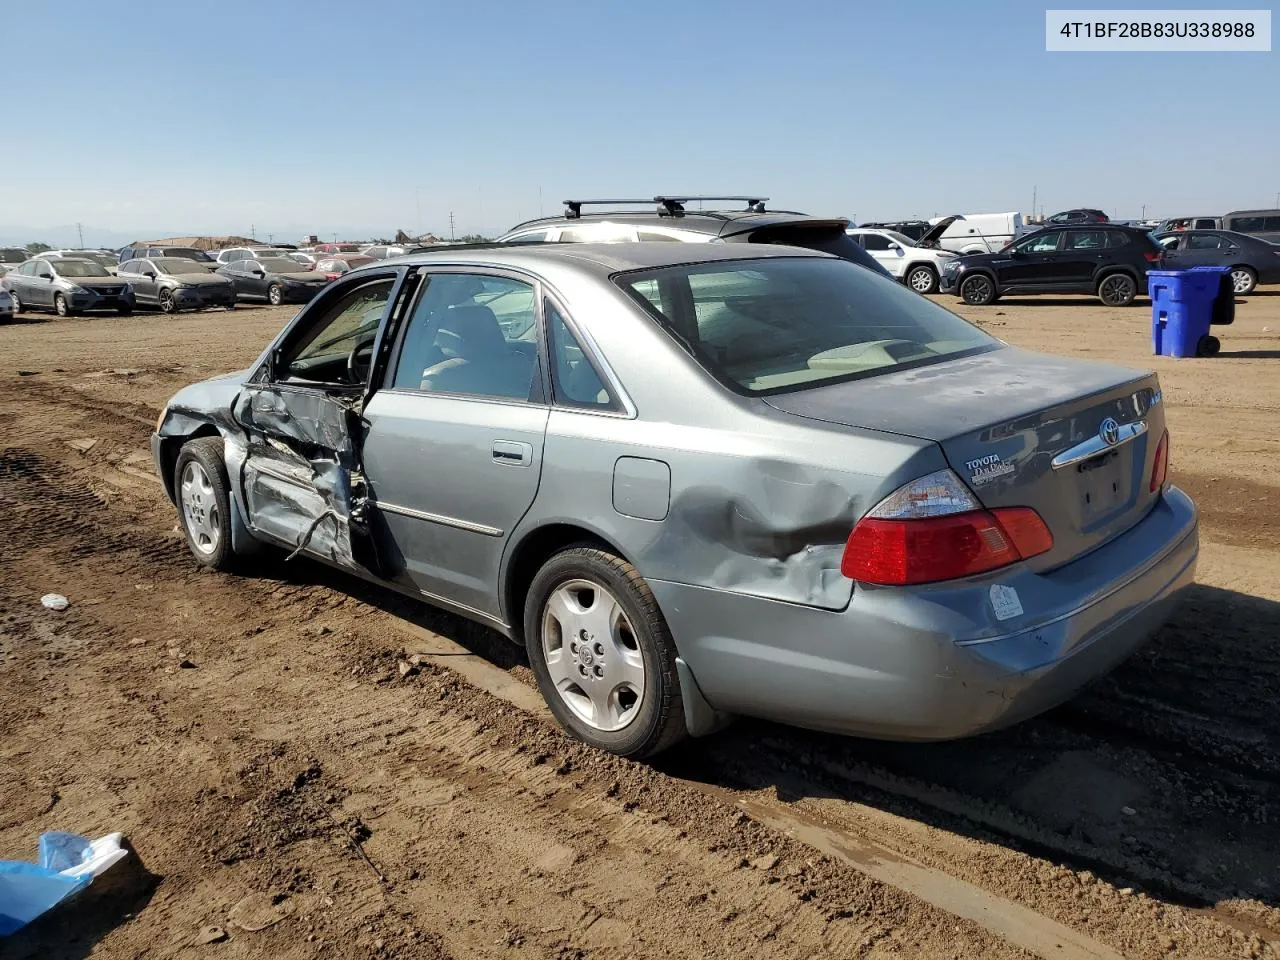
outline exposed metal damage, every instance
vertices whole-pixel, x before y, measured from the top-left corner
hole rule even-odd
[[[347,568],[364,567],[378,574],[381,568],[368,524],[369,494],[353,437],[360,435],[359,397],[284,388],[248,386],[233,404],[233,416],[245,439],[243,451],[228,451],[227,462],[242,494],[248,526],[294,547],[288,558],[305,551]]]

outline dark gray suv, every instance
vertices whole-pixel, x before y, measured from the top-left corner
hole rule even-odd
[[[830,253],[887,276],[887,271],[844,232],[851,222],[845,218],[822,218],[791,211],[766,211],[767,198],[739,196],[658,196],[651,199],[565,200],[565,211],[560,217],[545,217],[521,223],[499,239],[500,243],[663,241],[668,242],[723,242],[779,244],[806,248]],[[688,209],[689,203],[722,205],[736,202],[746,205],[737,209]],[[615,208],[597,211],[583,211],[587,205]],[[652,206],[648,212],[617,207]]]

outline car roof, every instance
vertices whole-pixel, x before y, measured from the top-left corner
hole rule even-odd
[[[386,264],[459,265],[506,266],[534,270],[543,265],[558,263],[577,267],[602,276],[629,270],[653,269],[677,265],[797,257],[840,259],[829,254],[809,249],[771,244],[685,244],[651,241],[644,242],[603,243],[487,244],[458,249],[445,247],[438,250],[419,252],[362,266],[359,271],[373,271]]]

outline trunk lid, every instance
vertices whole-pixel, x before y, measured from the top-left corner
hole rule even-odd
[[[986,508],[1025,506],[1036,509],[1054,536],[1053,549],[1027,562],[1036,571],[1059,566],[1124,532],[1144,517],[1161,494],[1148,490],[1156,449],[1166,428],[1157,376],[1111,365],[1052,357],[1006,347],[988,353],[910,370],[765,398],[771,406],[794,415],[932,440],[940,445],[951,467]]]

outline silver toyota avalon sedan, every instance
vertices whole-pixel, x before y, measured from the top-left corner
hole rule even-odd
[[[913,740],[958,738],[1007,725],[1055,706],[1120,662],[1149,638],[1193,578],[1198,549],[1196,508],[1166,477],[1169,443],[1159,382],[1151,373],[1030,353],[1007,345],[897,283],[835,257],[787,246],[639,243],[450,249],[377,262],[344,275],[311,301],[248,369],[182,389],[161,414],[153,440],[154,457],[198,563],[226,570],[257,551],[276,558],[302,554],[479,621],[524,644],[544,696],[563,727],[587,742],[622,755],[649,756],[688,734],[705,735],[738,713],[866,737]]]

